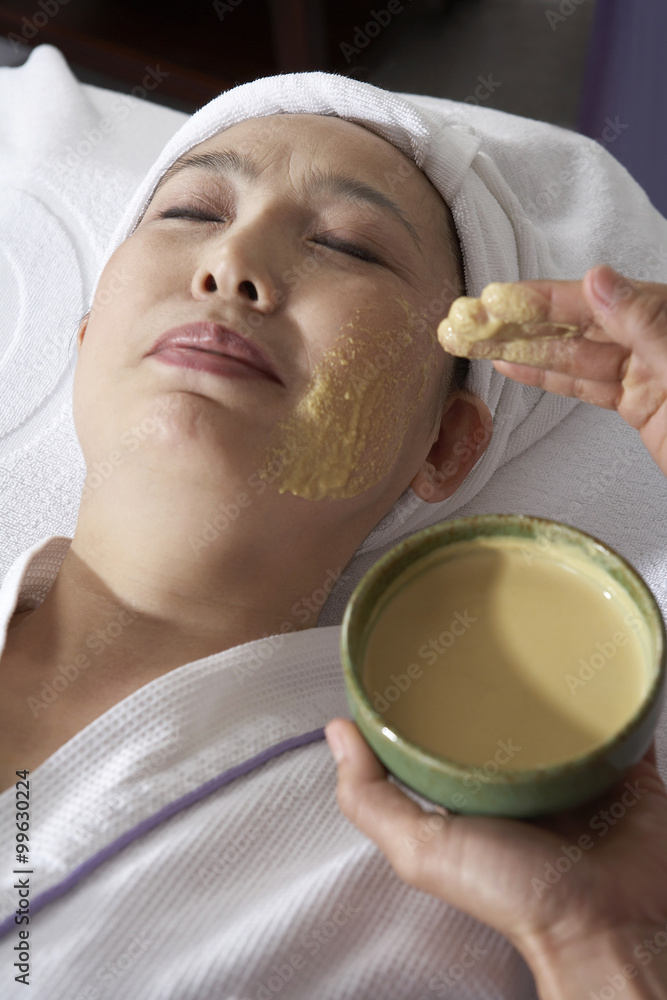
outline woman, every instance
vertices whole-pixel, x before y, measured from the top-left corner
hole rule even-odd
[[[2,665],[15,684],[3,718],[4,789],[19,765],[32,769],[107,708],[168,669],[257,638],[277,634],[298,598],[317,589],[331,565],[343,565],[411,482],[417,491],[433,482],[433,466],[452,459],[455,442],[491,422],[485,403],[460,389],[448,394],[455,363],[437,347],[434,332],[419,315],[420,307],[439,291],[443,274],[454,284],[459,278],[443,234],[451,224],[443,201],[414,164],[400,190],[396,209],[382,205],[373,185],[384,171],[398,170],[406,158],[389,144],[356,125],[319,116],[278,116],[242,123],[202,144],[163,180],[135,231],[110,257],[79,335],[80,355],[73,391],[78,436],[91,472],[121,447],[123,434],[162,407],[166,415],[155,434],[96,489],[86,488],[75,535],[54,585],[38,610],[11,625]],[[133,616],[132,625],[87,675],[35,721],[29,700],[62,662],[73,662],[90,632],[105,625],[112,599]],[[281,448],[295,444],[305,450],[303,461],[315,482],[296,483],[297,496],[267,488],[214,541],[197,544],[205,523],[235,503],[245,484],[261,474],[274,447],[282,476],[301,476],[300,465],[281,458]],[[391,367],[364,392],[350,384],[348,362],[371,362],[392,346]],[[296,407],[321,392],[333,416],[313,422]],[[481,450],[470,454],[444,488],[438,483],[431,499],[444,499],[465,477]],[[210,372],[194,367],[217,350],[241,360]],[[107,282],[119,269],[133,275],[123,294],[112,295]],[[196,349],[156,345],[172,329]],[[339,384],[357,394],[360,410],[334,398]],[[290,288],[289,275],[309,266],[307,279]],[[345,439],[342,453],[330,456],[334,434]],[[440,385],[447,391],[448,420],[442,419]],[[312,611],[299,627],[315,626],[317,614]],[[351,174],[358,188],[350,194],[343,182]]]
[[[15,771],[35,769],[31,935],[36,996],[265,996],[442,995],[438,977],[460,953],[475,957],[477,985],[492,976],[508,996],[534,996],[531,973],[500,935],[398,881],[376,850],[341,819],[334,805],[332,768],[321,741],[323,722],[344,712],[338,663],[328,656],[338,634],[318,621],[322,598],[408,487],[426,501],[442,501],[467,481],[485,449],[496,447],[506,427],[489,442],[489,408],[478,394],[451,384],[454,364],[435,348],[433,327],[459,289],[445,203],[403,150],[411,148],[348,120],[364,115],[318,110],[312,120],[298,78],[275,81],[260,114],[252,102],[223,119],[211,105],[200,113],[205,132],[172,143],[128,210],[129,223],[98,284],[88,320],[82,325],[74,394],[75,421],[89,472],[74,539],[52,539],[23,555],[2,587],[6,619],[16,610],[0,661],[6,690],[5,801],[10,799]],[[377,118],[386,115],[372,89],[346,81],[352,97],[378,103]],[[396,102],[391,111],[415,135],[423,125]],[[451,133],[459,159],[474,155],[475,140]],[[274,95],[293,86],[300,112]],[[478,276],[468,242],[466,265],[471,290]],[[361,434],[344,419],[351,394]],[[115,267],[131,277],[119,291],[111,284]],[[3,947],[13,948],[13,915]],[[221,351],[237,360],[200,359]]]

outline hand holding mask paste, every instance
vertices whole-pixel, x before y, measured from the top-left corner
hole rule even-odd
[[[531,289],[514,284],[492,283],[484,288],[480,298],[458,297],[451,305],[448,316],[439,324],[437,336],[444,350],[456,356],[506,360],[518,363],[535,364],[546,361],[553,349],[552,341],[582,336],[583,331],[578,326],[562,323],[556,324],[548,321],[549,302]]]

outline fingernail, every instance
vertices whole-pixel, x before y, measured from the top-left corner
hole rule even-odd
[[[624,291],[627,286],[627,282],[610,267],[606,267],[596,272],[592,284],[593,292],[603,306],[609,307],[621,297]]]
[[[329,748],[336,763],[339,764],[345,759],[345,746],[339,734],[335,731],[327,731],[325,728],[325,735]]]

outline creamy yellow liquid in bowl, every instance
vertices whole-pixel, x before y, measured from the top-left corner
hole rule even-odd
[[[386,739],[391,760],[384,763],[408,783],[412,781],[392,765],[402,743],[476,774],[481,781],[520,782],[526,773],[574,765],[628,731],[655,695],[659,680],[664,688],[664,626],[649,590],[624,560],[583,533],[539,519],[492,515],[448,523],[463,526],[458,539],[438,545],[429,533],[448,529],[445,524],[418,534],[427,540],[420,548],[415,536],[387,556],[367,574],[366,602],[361,610],[362,629],[356,628],[351,653],[365,714],[379,716],[382,723],[380,743],[369,741],[377,753]],[[493,532],[494,519],[505,526],[512,523],[517,530]],[[467,520],[486,529],[479,534],[465,530]],[[610,767],[607,784],[624,765],[617,761]],[[351,612],[343,626],[349,640],[354,617]],[[504,811],[480,808],[480,801],[466,803],[472,811]],[[451,806],[451,800],[434,795],[435,800]]]
[[[475,765],[494,758],[500,741],[510,747],[505,768],[522,769],[564,762],[601,744],[631,720],[646,694],[650,679],[644,627],[627,593],[592,565],[567,563],[510,539],[461,543],[445,558],[433,556],[406,578],[377,620],[365,652],[363,681],[372,703],[395,729],[432,753]]]

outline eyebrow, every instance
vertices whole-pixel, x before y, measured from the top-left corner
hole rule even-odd
[[[160,180],[154,193],[158,191],[161,186],[178,173],[185,169],[194,168],[203,168],[211,172],[223,175],[236,175],[251,179],[257,176],[259,168],[248,156],[231,151],[212,151],[204,153],[192,153],[186,154],[176,160],[168,169]]]
[[[328,192],[333,195],[385,210],[392,214],[406,230],[421,252],[422,245],[418,233],[401,207],[388,196],[370,185],[360,181],[353,177],[326,171],[314,170],[312,176],[306,180],[306,188],[312,193]],[[161,186],[182,170],[198,168],[224,176],[234,175],[249,179],[255,179],[261,171],[259,167],[249,156],[230,150],[186,154],[175,161],[161,178],[155,190],[154,196]]]

